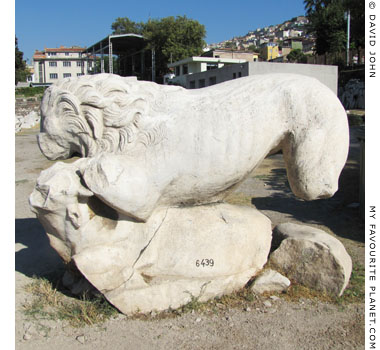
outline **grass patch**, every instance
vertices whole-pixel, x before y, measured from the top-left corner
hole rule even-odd
[[[317,291],[302,285],[298,284],[292,283],[286,292],[279,295],[283,297],[287,301],[294,302],[298,302],[302,299],[306,299],[318,301],[323,302],[334,303],[334,296],[328,294],[323,292]]]
[[[38,86],[40,87],[23,87],[15,89],[15,96],[18,97],[31,97],[38,96],[42,97],[43,94],[46,89],[46,87]]]
[[[365,299],[365,269],[363,265],[356,263],[354,263],[352,272],[350,280],[348,286],[341,297],[337,297],[336,300],[337,303],[350,303],[363,302]]]
[[[79,299],[67,297],[55,288],[51,282],[45,278],[35,278],[34,281],[26,286],[25,290],[33,295],[33,301],[23,304],[23,310],[26,315],[34,319],[39,320],[43,319],[67,321],[72,327],[83,327],[87,325],[92,325],[102,323],[113,316],[117,315],[118,311],[111,305],[107,302],[103,296],[92,297],[90,298],[83,294]]]

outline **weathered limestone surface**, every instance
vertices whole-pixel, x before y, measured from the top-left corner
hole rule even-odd
[[[275,266],[285,273],[287,277],[299,283],[317,290],[334,294],[341,295],[348,284],[352,269],[352,261],[341,242],[332,236],[321,230],[308,226],[289,223],[277,225],[273,232],[273,239],[274,243],[281,242],[279,248],[274,251],[270,256],[270,262]]]
[[[84,157],[71,164],[58,163],[41,173],[30,199],[30,204],[45,228],[51,244],[65,261],[74,262],[82,274],[118,308],[125,313],[175,308],[195,298],[205,300],[242,287],[266,262],[271,240],[271,225],[266,217],[253,209],[231,206],[219,202],[269,154],[282,150],[292,191],[299,197],[309,200],[332,196],[338,188],[338,179],[348,154],[348,125],[345,110],[331,90],[314,79],[290,74],[262,75],[243,78],[197,90],[190,90],[106,74],[61,80],[46,90],[41,107],[41,132],[37,139],[41,150],[48,159],[65,159],[78,154]]]
[[[283,292],[289,287],[291,283],[288,278],[287,278],[276,271],[268,269],[254,281],[251,287],[252,291],[259,294],[266,292]]]
[[[20,115],[16,115],[15,118],[15,131],[16,133],[22,130],[23,129],[28,129],[33,127],[39,123],[40,121],[40,117],[37,112],[33,111],[24,116]]]
[[[338,187],[338,179],[348,154],[348,126],[346,113],[338,99],[329,88],[312,78],[288,74],[262,75],[241,78],[202,89],[187,90],[180,87],[166,86],[105,74],[93,76],[84,76],[77,79],[67,79],[47,90],[42,101],[42,130],[38,138],[40,149],[50,159],[64,159],[75,153],[92,158],[85,169],[80,170],[89,189],[105,202],[118,211],[142,221],[146,220],[156,207],[184,204],[190,205],[216,202],[223,199],[229,189],[240,182],[270,153],[282,149],[292,190],[298,196],[307,200],[329,197],[335,193]]]
[[[205,300],[243,287],[254,274],[266,263],[271,243],[271,221],[255,209],[224,204],[216,204],[179,208],[158,208],[145,223],[119,214],[102,203],[80,183],[80,179],[76,173],[78,164],[86,160],[80,160],[72,164],[58,163],[41,173],[35,190],[30,199],[32,205],[48,234],[51,244],[68,263],[72,259],[81,273],[121,311],[128,314],[138,311],[164,310],[170,307],[176,308],[190,301],[192,297]]]

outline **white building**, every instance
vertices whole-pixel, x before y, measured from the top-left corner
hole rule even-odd
[[[168,67],[174,69],[175,73],[175,78],[171,79],[171,83],[178,84],[186,87],[186,79],[187,75],[207,71],[214,69],[220,68],[226,65],[238,63],[243,63],[248,61],[246,59],[228,58],[202,57],[198,56],[192,56],[179,61],[168,64]]]
[[[301,30],[297,30],[291,29],[289,33],[289,37],[298,37],[302,36],[303,31]]]
[[[230,80],[253,75],[286,73],[289,74],[299,74],[309,76],[315,78],[327,86],[337,95],[338,87],[338,67],[330,65],[306,64],[283,63],[261,62],[248,61],[244,63],[226,65],[222,68],[205,71],[199,73],[189,74],[182,76],[182,86],[188,89],[194,89],[201,88],[220,83]],[[277,88],[274,80],[273,89]]]
[[[259,54],[251,51],[246,51],[227,49],[213,49],[202,54],[202,56],[194,56],[169,64],[168,67],[172,69],[176,76],[167,79],[164,84],[177,84],[186,87],[189,79],[188,76],[193,74],[210,71],[220,68],[246,62],[258,61]],[[195,81],[190,79],[189,83],[191,88],[202,87],[202,81],[195,85]],[[213,80],[211,75],[208,83],[204,82],[204,84],[212,84]]]
[[[36,50],[33,56],[34,68],[34,83],[46,84],[53,83],[60,79],[68,77],[75,77],[86,74],[89,68],[93,65],[93,61],[87,61],[87,56],[83,55],[84,48],[74,46],[69,48],[62,46],[58,48],[46,48],[42,51]]]

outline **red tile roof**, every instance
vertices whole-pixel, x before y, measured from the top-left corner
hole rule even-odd
[[[59,48],[46,48],[42,51],[40,51],[36,50],[33,56],[33,58],[38,59],[46,58],[46,53],[54,52],[58,53],[63,52],[61,53],[70,52],[82,52],[86,49],[77,46],[69,47],[60,46]]]
[[[35,52],[33,56],[34,59],[41,58],[46,58],[46,57],[45,53],[41,51],[35,50]]]
[[[44,52],[81,52],[85,50],[86,49],[76,46],[69,48],[62,46],[58,47],[60,48],[46,48],[45,47]]]

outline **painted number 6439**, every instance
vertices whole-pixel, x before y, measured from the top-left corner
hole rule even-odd
[[[196,260],[196,264],[195,262],[196,267],[213,267],[214,265],[214,260],[212,259],[202,259],[200,260]]]

